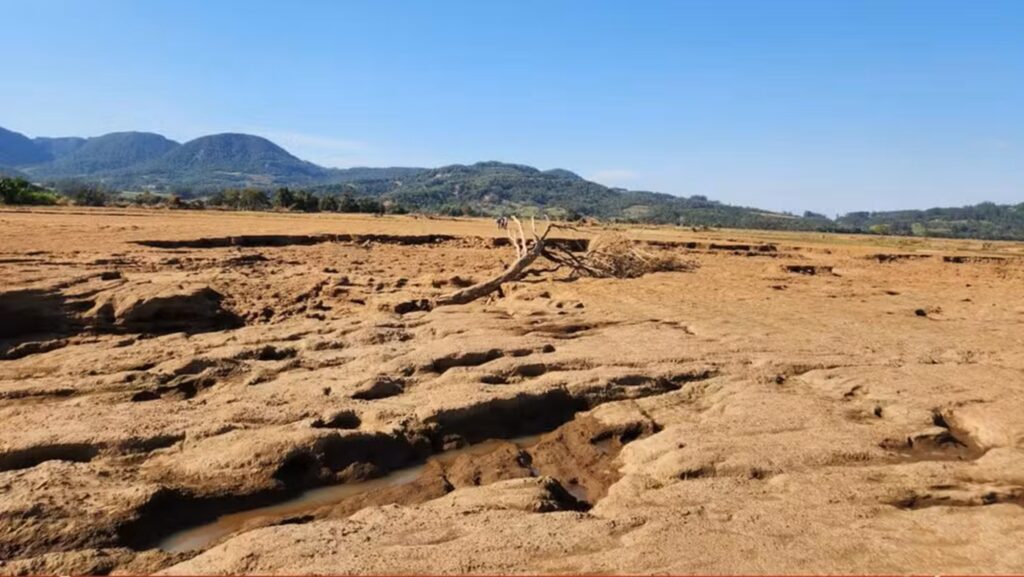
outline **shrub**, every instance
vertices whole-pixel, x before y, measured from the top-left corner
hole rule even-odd
[[[56,204],[56,196],[52,193],[34,185],[21,178],[0,178],[0,203],[10,205],[51,205]]]

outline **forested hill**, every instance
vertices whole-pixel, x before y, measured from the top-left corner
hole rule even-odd
[[[827,219],[807,218],[724,204],[698,196],[687,198],[658,193],[611,188],[587,180],[567,170],[559,169],[544,171],[528,166],[490,161],[467,165],[453,165],[417,172],[405,178],[362,181],[319,187],[315,189],[321,194],[372,196],[404,206],[427,211],[460,214],[526,214],[542,212],[553,216],[573,218],[584,216],[642,222],[777,229],[816,230],[827,224]]]
[[[55,157],[53,162],[35,168],[34,174],[41,177],[48,178],[67,176],[83,176],[108,174],[162,157],[181,145],[158,134],[137,132],[121,132],[88,139],[59,139],[35,140]]]
[[[113,198],[122,192],[125,199],[144,192],[147,199],[175,196],[181,199],[239,198],[223,193],[229,189],[250,189],[249,199],[266,199],[283,187],[309,193],[301,198],[330,197],[324,206],[342,206],[343,197],[365,200],[364,205],[392,206],[397,209],[452,214],[545,214],[561,218],[591,217],[636,222],[781,230],[803,230],[1024,240],[1024,204],[1012,205],[979,204],[975,206],[889,212],[855,212],[833,219],[811,212],[796,215],[725,204],[701,196],[681,197],[660,193],[607,187],[564,169],[541,170],[529,166],[490,161],[428,169],[408,167],[334,169],[322,167],[298,158],[268,139],[252,135],[227,133],[205,136],[180,144],[155,133],[121,132],[91,138],[71,137],[29,137],[0,127],[0,176],[18,177],[58,192],[96,186],[103,194],[90,191],[78,198]],[[321,202],[304,202],[305,209],[319,208]],[[9,198],[45,198],[31,195],[9,195]]]
[[[878,212],[854,212],[836,218],[836,229],[883,234],[969,238],[1024,240],[1024,202],[1014,205],[1000,205],[988,202],[975,205],[953,208],[933,208],[925,210],[913,210]]]
[[[409,178],[355,182],[342,186],[323,187],[322,192],[374,196],[403,205],[431,211],[500,214],[543,212],[557,216],[590,216],[640,222],[701,226],[930,236],[1024,240],[1024,203],[1013,205],[980,204],[966,207],[886,212],[855,212],[832,219],[809,211],[799,216],[725,204],[700,196],[680,197],[659,193],[611,188],[586,180],[567,170],[543,171],[527,166],[494,162],[483,162],[470,165],[455,165],[419,172]]]

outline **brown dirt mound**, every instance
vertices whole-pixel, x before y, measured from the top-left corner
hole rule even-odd
[[[141,283],[127,284],[100,294],[94,307],[85,315],[102,328],[119,328],[150,333],[170,332],[179,330],[194,332],[205,330],[218,330],[241,325],[240,319],[223,305],[224,296],[207,285],[191,283],[184,284],[155,282]]]

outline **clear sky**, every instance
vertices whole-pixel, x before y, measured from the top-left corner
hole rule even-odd
[[[271,138],[300,157],[329,166],[435,165],[496,160],[570,169],[604,184],[710,198],[772,209],[827,212],[1024,201],[1024,1],[782,0],[635,1],[469,0],[276,2],[163,0],[88,1],[0,0],[3,27],[0,125],[32,136],[95,135],[121,130],[155,131],[181,141],[214,132],[250,132]]]

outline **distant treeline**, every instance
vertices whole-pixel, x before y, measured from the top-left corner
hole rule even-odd
[[[56,183],[52,188],[46,188],[33,184],[22,178],[0,177],[0,204],[15,205],[135,206],[163,207],[177,209],[196,209],[215,208],[246,211],[275,210],[285,210],[301,212],[328,212],[402,214],[409,212],[406,208],[394,202],[350,195],[318,195],[306,190],[292,190],[284,186],[271,192],[255,188],[225,189],[206,196],[194,197],[187,191],[166,194],[118,192],[93,183],[70,181]]]
[[[47,189],[17,177],[0,177],[0,205],[159,206],[174,209],[218,209],[252,211],[263,210],[384,214],[426,213],[456,216],[492,216],[496,214],[547,215],[564,220],[576,220],[585,216],[615,222],[666,224],[691,227],[713,227],[933,237],[1024,240],[1024,204],[1000,205],[988,202],[966,207],[884,212],[854,212],[832,219],[809,211],[800,216],[759,211],[727,205],[698,196],[665,200],[666,195],[638,192],[619,193],[633,202],[611,218],[605,210],[589,210],[582,205],[491,204],[464,196],[460,203],[439,194],[436,201],[423,203],[423,194],[378,196],[367,183],[336,185],[306,189],[277,188],[270,191],[256,188],[232,188],[196,195],[184,188],[170,193],[118,192],[93,183],[70,180],[57,182]]]
[[[229,188],[197,196],[191,190],[183,189],[168,193],[117,191],[95,183],[75,180],[58,181],[47,187],[39,186],[19,177],[0,177],[0,205],[15,205],[132,206],[160,207],[176,209],[204,209],[208,208],[247,211],[279,210],[301,212],[328,212],[386,214],[406,214],[410,212],[421,212],[451,216],[481,216],[485,214],[465,203],[444,205],[437,209],[424,211],[415,206],[408,206],[389,199],[381,199],[359,194],[350,187],[331,190],[299,190],[283,187],[270,191],[254,188]]]
[[[988,201],[976,205],[954,208],[935,208],[924,210],[915,210],[880,212],[859,212],[849,213],[836,219],[835,223],[838,230],[907,236],[924,236],[958,238],[1024,240],[1024,203],[1013,205],[999,205]]]

